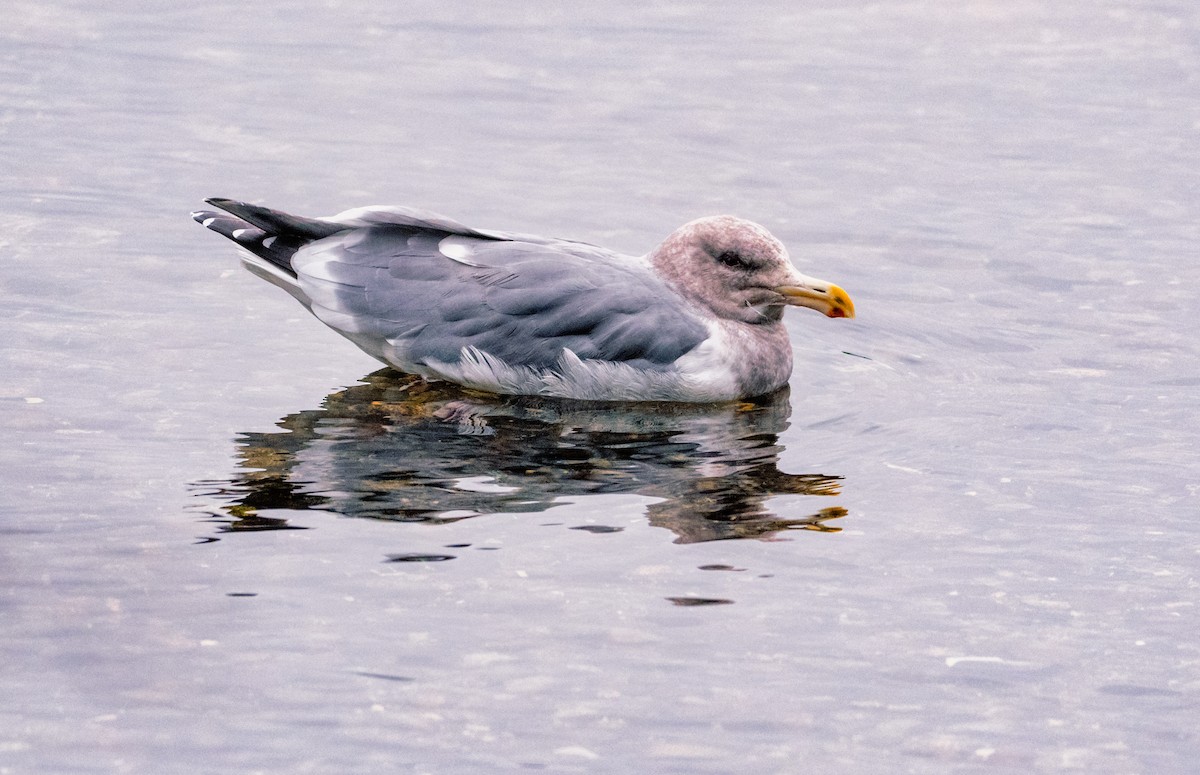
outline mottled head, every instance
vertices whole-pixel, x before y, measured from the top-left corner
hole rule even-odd
[[[684,296],[708,308],[719,317],[754,324],[777,322],[781,319],[783,308],[788,305],[813,308],[830,317],[854,317],[854,306],[846,292],[836,285],[801,274],[794,268],[782,243],[761,226],[733,216],[723,215],[698,219],[679,228],[647,257],[657,272]]]

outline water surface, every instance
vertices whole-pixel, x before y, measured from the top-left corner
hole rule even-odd
[[[1185,1],[1057,3],[766,4],[747,9],[708,3],[545,10],[521,6],[412,4],[401,10],[361,3],[204,5],[17,2],[0,37],[0,295],[5,335],[0,348],[0,687],[0,772],[939,772],[1190,772],[1200,754],[1197,625],[1197,346],[1187,322],[1197,318],[1200,14]],[[860,313],[854,322],[788,313],[797,366],[789,391],[754,402],[706,407],[601,407],[487,397],[420,384],[380,368],[278,291],[239,270],[233,250],[187,217],[206,195],[244,198],[315,216],[370,202],[421,205],[476,226],[567,236],[639,254],[695,216],[729,211],[765,224],[787,244],[799,269],[846,286]]]

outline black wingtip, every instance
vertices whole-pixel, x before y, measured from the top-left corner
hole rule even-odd
[[[203,226],[228,238],[253,254],[295,277],[295,273],[291,266],[291,258],[296,251],[312,239],[304,230],[290,228],[297,220],[304,227],[303,220],[286,214],[224,198],[209,198],[204,201],[218,210],[199,210],[191,213],[192,218]]]
[[[214,197],[205,199],[206,203],[225,211],[270,234],[283,236],[288,235],[309,240],[320,239],[342,230],[344,226],[320,220],[294,215],[262,206],[225,198]]]
[[[205,203],[212,206],[246,220],[246,213],[252,213],[256,211],[267,211],[266,209],[238,200],[220,197],[210,197],[203,199]]]

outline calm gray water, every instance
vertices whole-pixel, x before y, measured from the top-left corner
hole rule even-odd
[[[1200,12],[1191,0],[937,3],[604,3],[591,10],[480,3],[113,3],[14,0],[0,32],[0,623],[0,773],[735,773],[990,772],[1193,773],[1200,755],[1200,463],[1197,458],[1200,201]],[[789,391],[741,406],[596,408],[466,396],[387,373],[277,290],[239,270],[232,246],[187,218],[205,195],[243,198],[314,216],[374,202],[424,206],[474,225],[572,237],[640,254],[686,219],[728,211],[763,223],[785,242],[802,271],[842,283],[860,310],[854,322],[789,312],[798,365]]]

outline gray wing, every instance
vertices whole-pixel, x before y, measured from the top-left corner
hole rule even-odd
[[[378,224],[354,228],[311,243],[297,252],[291,263],[316,315],[370,351],[386,342],[412,363],[457,362],[464,347],[475,347],[514,366],[553,367],[566,347],[581,358],[621,362],[640,368],[663,369],[708,337],[707,329],[649,269],[633,260],[582,243],[463,230],[455,233],[405,224]]]

